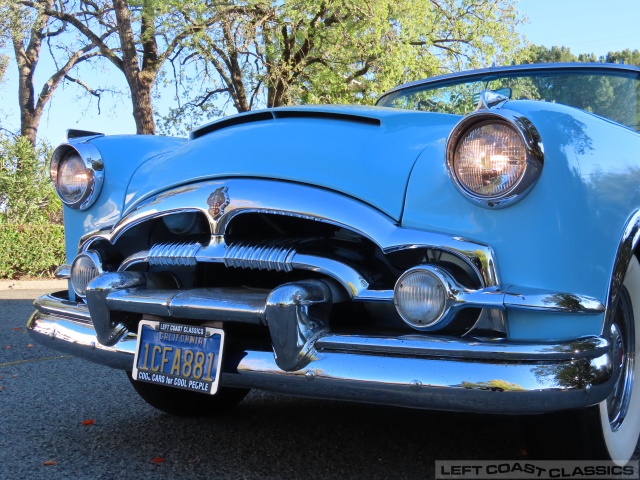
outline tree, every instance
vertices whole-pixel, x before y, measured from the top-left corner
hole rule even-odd
[[[0,55],[0,84],[3,82],[6,71],[6,68],[8,64],[9,59],[7,55]],[[2,38],[0,36],[0,49],[4,49],[4,42]]]
[[[594,113],[628,126],[637,126],[638,117],[635,105],[630,99],[638,97],[640,86],[628,76],[595,74],[587,71],[579,75],[537,75],[525,81],[530,88],[526,98],[554,99],[553,101]],[[640,51],[627,49],[620,52],[610,52],[605,56],[597,57],[594,53],[574,55],[568,47],[548,47],[530,44],[525,50],[526,62],[535,63],[557,62],[616,63],[640,64]],[[518,78],[519,86],[523,86],[523,80]]]
[[[56,2],[54,5],[53,0],[38,0],[34,2],[25,2],[30,5],[17,3],[11,0],[0,0],[0,35],[12,43],[19,73],[18,86],[18,97],[20,113],[20,134],[28,139],[35,148],[37,131],[44,109],[56,90],[64,80],[72,81],[82,86],[95,95],[99,95],[80,80],[71,76],[70,73],[75,66],[90,59],[96,55],[94,42],[78,43],[72,40],[64,44],[52,45],[51,40],[64,34],[66,30],[66,24],[50,14],[65,6],[65,2]],[[44,42],[55,64],[54,72],[42,86],[38,95],[35,94],[34,77]]]
[[[541,63],[576,62],[578,61],[578,57],[572,53],[568,47],[562,46],[561,47],[555,46],[548,48],[542,45],[530,45],[524,49],[524,51],[526,58],[524,63]]]
[[[622,63],[632,65],[640,66],[640,52],[637,48],[632,51],[630,49],[626,49],[621,51],[615,52],[612,51],[608,52],[605,58],[605,61],[611,63]]]
[[[522,54],[525,59],[523,63],[541,63],[564,62],[592,62],[621,63],[640,66],[640,51],[627,49],[620,51],[610,51],[604,56],[597,57],[594,53],[581,53],[577,55],[573,54],[568,47],[562,46],[553,46],[549,48],[542,45],[529,45],[522,50]]]
[[[239,113],[259,107],[272,107],[297,103],[372,103],[382,91],[405,81],[469,67],[485,66],[494,61],[505,63],[516,58],[516,50],[521,40],[515,29],[522,21],[511,0],[480,2],[468,0],[324,0],[302,0],[266,1],[243,0],[217,7],[207,30],[198,32],[173,60],[175,80],[184,87],[176,96],[190,96],[190,101],[173,110],[164,126],[176,125],[184,116],[220,114],[217,106],[228,101]]]
[[[185,39],[208,26],[207,20],[208,0],[185,2],[178,0],[140,0],[135,2],[126,0],[76,0],[72,4],[70,0],[64,3],[67,9],[44,8],[45,13],[71,26],[91,44],[96,46],[100,54],[124,74],[130,91],[134,117],[138,134],[154,134],[156,129],[153,114],[152,89],[165,62]],[[21,4],[35,8],[38,2],[31,0],[20,0]],[[197,16],[204,23],[198,23],[193,21]]]

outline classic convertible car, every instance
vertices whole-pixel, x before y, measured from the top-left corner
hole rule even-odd
[[[51,157],[51,176],[64,207],[68,264],[57,269],[57,277],[69,279],[69,290],[40,297],[28,327],[33,338],[49,347],[126,371],[136,391],[150,404],[171,414],[212,415],[241,401],[251,388],[308,396],[448,411],[518,414],[537,421],[567,419],[561,430],[571,444],[579,443],[586,458],[610,458],[622,464],[632,457],[640,429],[639,359],[640,313],[640,69],[622,64],[548,64],[498,67],[438,77],[400,86],[384,94],[374,107],[323,106],[274,108],[223,118],[195,130],[188,140],[153,136],[109,136],[73,129]]]

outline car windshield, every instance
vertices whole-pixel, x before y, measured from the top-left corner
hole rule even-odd
[[[492,90],[513,100],[522,99],[559,103],[578,108],[612,120],[635,130],[640,130],[640,81],[638,72],[620,70],[594,69],[567,69],[518,72],[503,72],[472,76],[439,82],[420,84],[392,91],[380,98],[377,105],[382,106],[414,110],[464,115],[476,109],[482,90]]]

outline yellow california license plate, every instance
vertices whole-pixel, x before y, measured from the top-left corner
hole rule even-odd
[[[159,321],[141,320],[138,329],[138,339],[132,374],[134,380],[210,394],[217,392],[224,339],[224,330],[210,327],[178,324]]]

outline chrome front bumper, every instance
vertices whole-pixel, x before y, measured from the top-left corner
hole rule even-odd
[[[308,339],[313,349],[306,353],[304,366],[298,369],[284,368],[275,360],[274,351],[226,348],[220,385],[235,387],[249,387],[302,396],[357,401],[438,410],[518,414],[539,413],[584,407],[601,402],[609,395],[615,379],[609,341],[600,337],[586,337],[558,343],[530,343],[456,338],[421,334],[392,337],[338,335],[324,330],[320,335]],[[38,298],[35,302],[36,310],[28,324],[28,330],[33,339],[59,351],[123,370],[132,370],[137,335],[127,332],[110,347],[99,342],[86,305],[68,301],[66,291]]]

